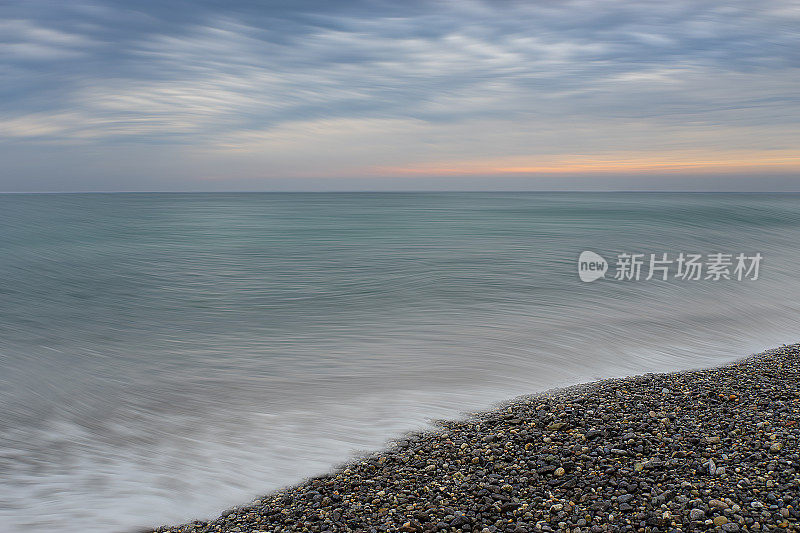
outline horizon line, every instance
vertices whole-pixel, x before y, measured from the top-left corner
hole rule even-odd
[[[399,189],[393,190],[343,189],[341,190],[221,190],[217,191],[209,190],[159,190],[137,191],[131,190],[109,191],[92,190],[88,191],[0,191],[0,195],[32,195],[81,194],[208,194],[353,194],[358,193],[371,194],[378,193],[389,194],[454,193],[573,193],[613,194],[626,193],[683,194],[800,194],[800,190],[714,190],[647,190],[627,189],[593,190],[580,189],[572,190],[562,190],[544,189],[540,190],[526,189],[457,189],[405,190]]]

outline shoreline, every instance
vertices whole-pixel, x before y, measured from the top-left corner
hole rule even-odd
[[[800,343],[755,354],[725,366],[708,369],[607,379],[518,398],[496,408],[461,420],[441,421],[437,430],[409,434],[383,450],[351,461],[332,472],[272,493],[212,520],[158,528],[150,531],[179,533],[312,531],[497,532],[556,531],[800,531]]]

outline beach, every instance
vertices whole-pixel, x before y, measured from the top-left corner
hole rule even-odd
[[[604,380],[517,399],[490,411],[474,414],[461,421],[440,421],[438,430],[410,434],[380,452],[358,459],[333,471],[226,512],[216,520],[156,529],[160,532],[330,531],[479,532],[571,531],[576,532],[625,531],[800,531],[800,457],[798,451],[800,412],[800,343],[770,350],[718,368]]]
[[[376,451],[411,431],[432,431],[434,420],[456,420],[521,397],[608,378],[718,367],[797,339],[800,280],[790,266],[800,263],[800,195],[521,193],[163,194],[106,194],[0,195],[0,246],[8,250],[0,269],[5,288],[0,311],[0,532],[124,533],[218,517],[222,511],[297,484]],[[681,279],[674,264],[667,281],[642,269],[641,279],[616,279],[616,261],[624,252],[677,258],[692,251],[710,254],[716,251],[764,257],[757,279],[708,279]],[[605,278],[582,282],[579,271],[581,251],[591,251],[609,262]]]
[[[268,1],[0,0],[0,391],[0,533],[207,533],[352,532],[457,533],[651,531],[800,531],[797,356],[800,351],[800,145],[800,0],[635,2],[621,0],[511,1]]]

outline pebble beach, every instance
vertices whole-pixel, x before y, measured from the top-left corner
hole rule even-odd
[[[605,380],[518,399],[489,412],[474,414],[464,420],[439,422],[437,430],[408,435],[379,452],[359,459],[330,472],[226,512],[216,520],[155,529],[172,533],[323,531],[383,532],[512,532],[545,531],[595,532],[608,531],[664,532],[679,531],[800,531],[800,343],[768,351],[719,368]]]

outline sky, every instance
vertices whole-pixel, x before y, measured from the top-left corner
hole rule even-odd
[[[0,1],[0,191],[365,190],[528,190],[800,190],[800,0],[725,1],[683,0],[446,1],[212,0],[185,1],[59,0]]]

